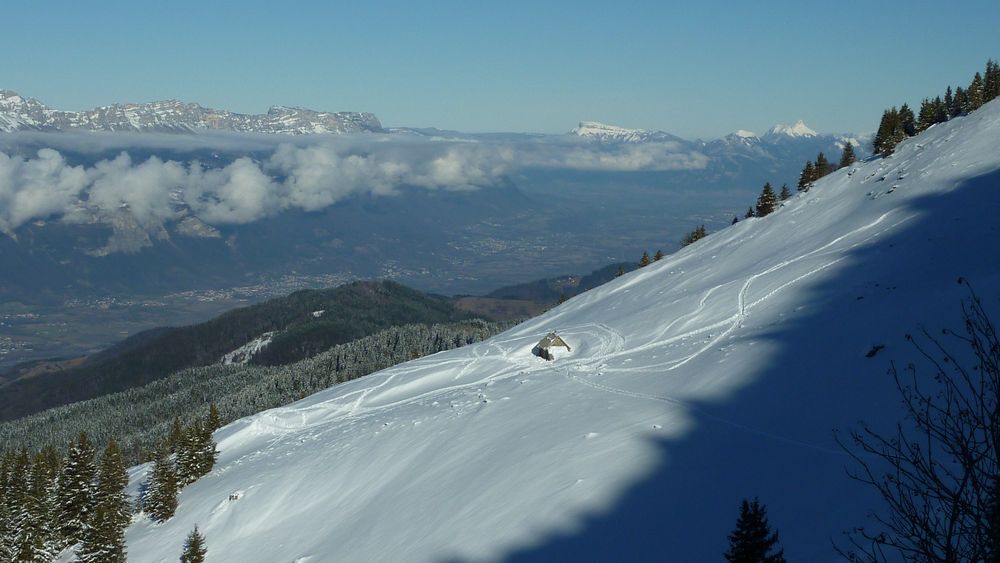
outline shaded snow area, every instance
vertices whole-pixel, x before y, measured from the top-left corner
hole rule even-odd
[[[272,331],[265,333],[237,349],[225,354],[219,362],[224,365],[246,365],[258,353],[269,345],[277,331]]]
[[[849,460],[834,441],[833,428],[845,430],[862,418],[887,429],[899,416],[897,395],[886,373],[890,360],[903,365],[918,358],[903,336],[920,328],[961,327],[959,275],[970,279],[991,311],[999,310],[1000,104],[993,102],[974,114],[939,125],[899,146],[896,154],[835,172],[767,217],[739,222],[647,267],[609,282],[483,343],[429,356],[332,388],[291,405],[240,420],[216,432],[221,456],[215,471],[182,491],[177,515],[166,524],[137,523],[127,533],[129,557],[137,562],[176,561],[186,534],[196,525],[205,533],[210,561],[595,561],[660,560],[699,562],[720,560],[742,498],[757,496],[765,503],[790,561],[837,561],[830,543],[877,505],[868,490],[844,476]],[[574,347],[571,355],[549,362],[531,355],[531,348],[552,329]],[[877,344],[885,347],[874,357],[865,356]]]

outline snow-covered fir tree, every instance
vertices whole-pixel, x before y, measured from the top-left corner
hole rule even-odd
[[[83,545],[80,556],[82,561],[95,563],[99,562],[120,563],[126,561],[124,533],[131,520],[131,505],[125,489],[128,482],[127,474],[117,442],[111,440],[102,454],[95,497],[94,517],[84,536]]]
[[[75,441],[71,442],[59,480],[58,495],[59,532],[64,546],[72,545],[82,540],[93,510],[94,503],[96,470],[95,459],[95,451],[86,433],[81,432]]]
[[[184,544],[182,554],[180,558],[181,563],[204,563],[207,552],[204,536],[200,533],[196,525],[187,537]]]
[[[178,487],[176,471],[165,447],[160,447],[158,451],[143,502],[143,509],[154,521],[163,522],[172,517],[177,507],[177,497]]]

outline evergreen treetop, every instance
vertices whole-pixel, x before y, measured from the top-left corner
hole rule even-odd
[[[728,536],[730,545],[724,556],[729,563],[785,563],[783,552],[778,545],[779,540],[777,531],[772,532],[766,514],[766,509],[756,498],[752,501],[743,500],[735,529]]]
[[[850,166],[856,162],[856,157],[852,143],[849,141],[845,141],[841,157],[839,163],[839,168],[844,168]]]
[[[984,101],[988,102],[1000,96],[1000,66],[994,59],[987,60],[985,73],[983,79],[984,85],[983,89]]]
[[[648,266],[651,262],[648,252],[644,251],[642,256],[638,264],[640,266],[638,267],[643,267]]]
[[[797,186],[797,191],[808,191],[809,186],[815,180],[815,169],[812,161],[807,161],[801,173]]]
[[[778,200],[769,182],[766,182],[759,197],[758,198],[755,211],[755,216],[759,217],[763,217],[771,213],[776,209]]]
[[[975,111],[985,103],[984,90],[984,82],[981,74],[977,71],[967,91],[968,101],[968,112]]]
[[[197,526],[197,524],[187,537],[184,544],[183,552],[180,558],[180,563],[204,563],[207,552],[204,536],[200,533]]]
[[[908,137],[916,134],[916,120],[913,111],[909,108],[908,104],[904,103],[899,110],[900,125],[902,128],[904,135]]]
[[[783,184],[778,196],[781,201],[787,200],[791,197],[791,193],[787,185],[788,184]]]

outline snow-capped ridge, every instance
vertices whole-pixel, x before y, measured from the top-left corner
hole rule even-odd
[[[677,140],[677,137],[661,131],[653,131],[629,128],[592,121],[581,121],[577,127],[571,130],[569,134],[596,141],[608,143],[640,143],[654,141],[668,141]]]
[[[67,130],[188,133],[204,130],[220,130],[249,133],[289,134],[315,134],[373,132],[382,132],[381,122],[372,114],[363,112],[323,112],[301,108],[273,106],[264,114],[243,114],[203,107],[199,104],[171,99],[146,103],[129,103],[101,106],[92,110],[79,112],[52,110],[34,98],[25,98],[10,90],[1,90],[0,95],[0,131],[8,132],[24,130],[61,131]]]

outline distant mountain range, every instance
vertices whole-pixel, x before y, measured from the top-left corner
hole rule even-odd
[[[762,145],[774,145],[796,143],[832,142],[842,147],[844,142],[850,142],[857,147],[867,142],[867,136],[851,134],[821,134],[807,126],[802,119],[791,125],[777,124],[762,136],[757,136],[754,132],[740,129],[719,139],[708,141],[689,141],[663,131],[655,131],[629,128],[592,121],[583,121],[568,134],[597,142],[617,144],[627,143],[631,144],[655,142],[674,142],[694,148],[702,147],[707,149],[737,146],[752,147]]]
[[[204,107],[198,104],[171,100],[137,104],[116,104],[78,112],[54,110],[33,98],[24,97],[13,91],[0,90],[0,131],[61,131],[76,130],[89,131],[190,133],[202,130],[217,130],[250,133],[301,134],[383,132],[381,124],[374,114],[362,112],[321,112],[308,109],[280,106],[272,106],[266,114],[243,114]]]

